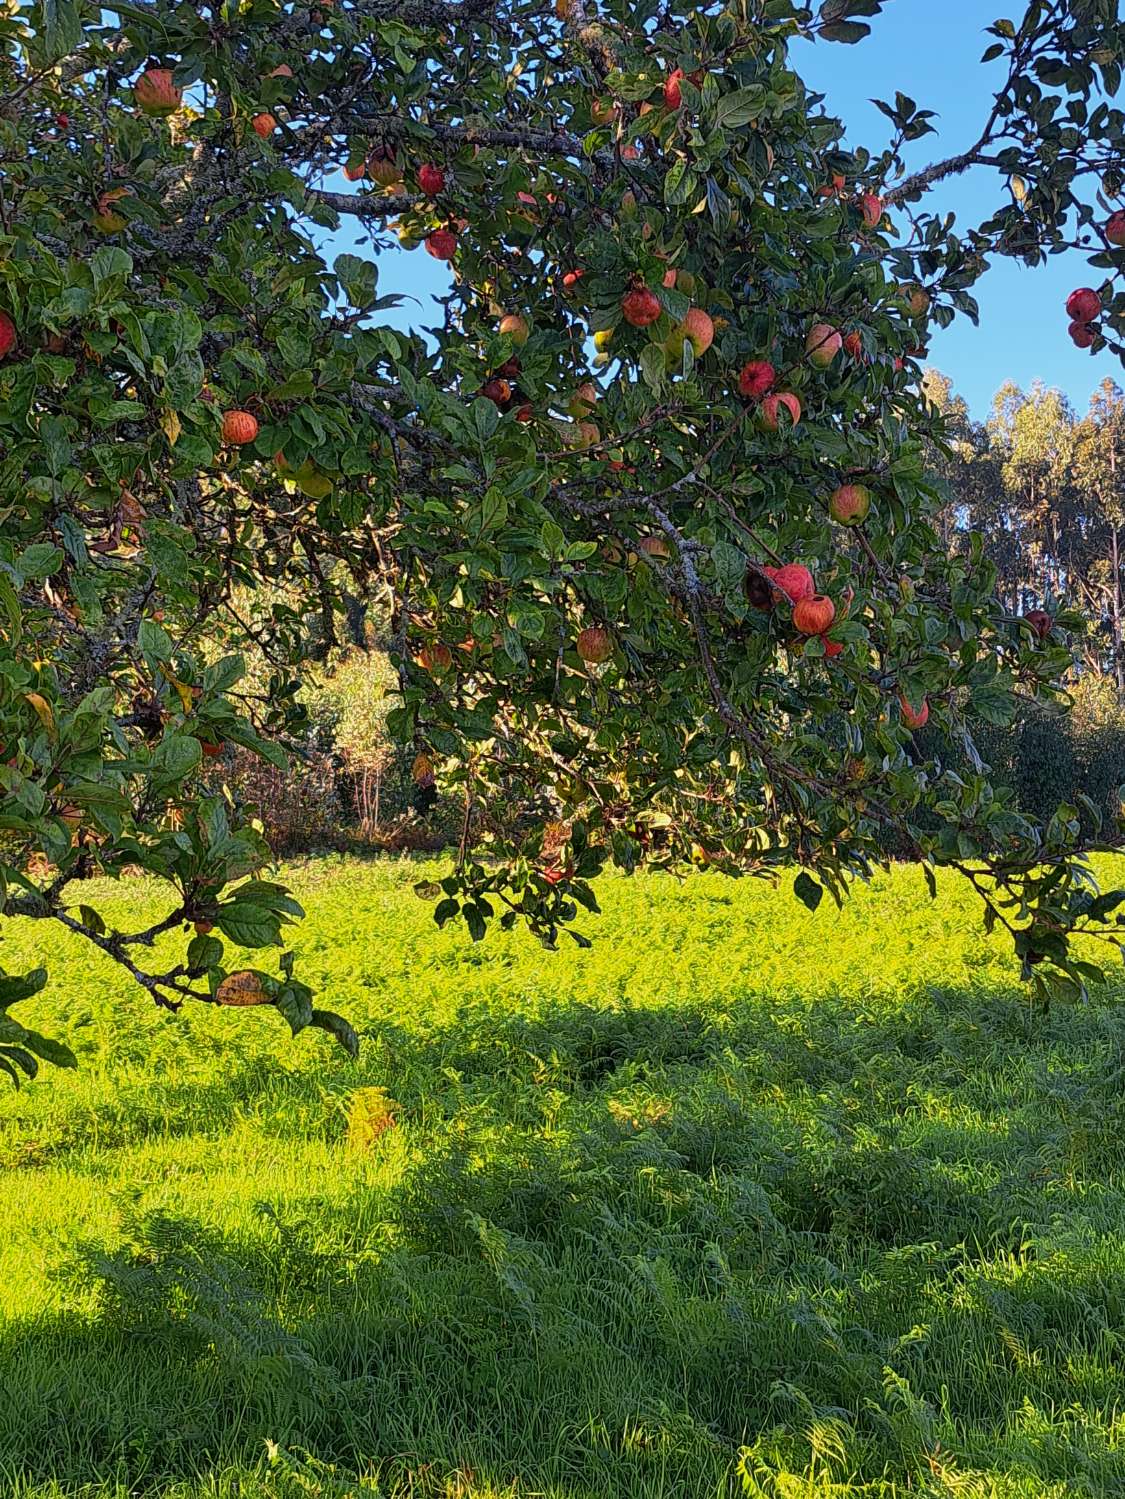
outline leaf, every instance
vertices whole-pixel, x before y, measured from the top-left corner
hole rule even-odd
[[[745,125],[762,113],[767,99],[767,90],[761,85],[753,85],[722,96],[715,107],[714,120],[717,129],[730,129]]]
[[[483,447],[489,440],[495,432],[499,421],[499,413],[495,403],[485,398],[479,398],[474,400],[472,408],[473,418],[479,443]]]
[[[264,985],[262,976],[252,970],[241,970],[227,976],[218,985],[215,991],[215,999],[220,1005],[235,1006],[249,1006],[269,1003],[271,998]]]
[[[41,20],[39,30],[42,40],[42,47],[47,61],[54,62],[72,52],[82,40],[81,18],[76,0],[40,0],[39,8]]]
[[[181,421],[176,411],[171,408],[166,408],[160,415],[160,424],[171,446],[175,446],[182,429]]]
[[[819,35],[823,40],[854,44],[870,34],[872,28],[864,23],[848,21],[839,21],[822,26],[819,31]]]
[[[311,991],[302,984],[292,982],[282,986],[273,1002],[290,1025],[291,1035],[296,1036],[312,1022],[313,1009],[311,1002]]]
[[[57,732],[55,718],[52,708],[43,696],[37,692],[24,692],[24,698],[36,713],[50,737],[54,738]]]
[[[159,623],[151,619],[144,619],[139,626],[137,640],[139,649],[150,662],[160,663],[169,661],[173,655],[174,647],[171,638]]]
[[[798,874],[794,883],[794,893],[806,906],[811,911],[816,911],[823,897],[824,892],[823,887],[806,872],[802,871]]]
[[[276,914],[254,902],[236,902],[220,906],[215,923],[225,935],[238,945],[249,948],[258,948],[278,944],[280,940],[280,919]]]
[[[335,1038],[353,1060],[358,1056],[359,1046],[359,1038],[355,1030],[344,1018],[333,1012],[314,1008],[311,1013],[309,1024],[325,1031]]]

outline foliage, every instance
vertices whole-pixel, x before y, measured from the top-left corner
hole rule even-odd
[[[1115,1499],[1125,1483],[1118,1403],[1125,1220],[1120,973],[1089,1005],[1030,1016],[1007,941],[981,934],[970,888],[949,873],[932,903],[916,866],[881,874],[840,913],[826,900],[813,915],[791,894],[711,875],[600,880],[596,947],[544,959],[514,932],[475,948],[434,924],[409,885],[434,867],[328,861],[288,872],[309,915],[300,932],[301,968],[356,1019],[366,1039],[357,1063],[332,1066],[328,1040],[293,1049],[275,1012],[167,1015],[128,1003],[130,979],[75,934],[61,932],[49,957],[66,984],[61,1006],[45,992],[27,1003],[28,1025],[63,1015],[82,1068],[0,1100],[0,1466],[11,1499],[121,1499],[140,1490],[174,1499],[659,1499],[740,1494],[740,1466],[765,1492],[822,1498]],[[118,926],[151,922],[162,908],[159,886],[140,882],[97,893]],[[31,962],[41,950],[43,923],[11,923],[11,960]],[[349,1120],[372,1121],[353,1149]],[[370,1139],[383,1106],[396,1122]]]
[[[853,43],[868,34],[882,0],[751,0],[722,9],[559,0],[556,19],[512,0],[208,4],[132,1],[115,12],[57,0],[0,17],[0,131],[6,167],[0,214],[1,727],[6,912],[60,923],[116,959],[163,1006],[252,994],[281,1008],[294,1031],[321,1024],[351,1044],[346,1024],[315,1007],[283,944],[300,907],[264,870],[267,845],[225,795],[200,796],[201,762],[232,743],[278,764],[303,721],[299,679],[372,599],[389,606],[397,699],[387,729],[465,813],[458,864],[434,890],[438,923],[527,925],[550,946],[595,899],[589,880],[607,865],[710,866],[772,878],[799,862],[809,904],[871,873],[891,829],[924,864],[960,867],[1011,934],[1039,993],[1080,997],[1096,971],[1069,948],[1075,927],[1114,922],[1119,895],[1095,895],[1071,809],[1038,824],[981,774],[955,778],[921,762],[904,713],[922,712],[962,740],[974,722],[1009,723],[1017,698],[1054,699],[1081,616],[1061,611],[1047,639],[1001,604],[980,537],[950,558],[933,528],[939,500],[924,471],[925,441],[941,442],[941,424],[915,388],[928,325],[976,313],[970,289],[995,254],[1034,261],[1090,233],[1119,182],[1121,26],[1113,0],[1067,0],[988,27],[1005,79],[971,149],[903,179],[899,146],[932,133],[934,112],[894,92],[885,150],[850,149],[789,64],[794,38]],[[379,256],[395,233],[452,266],[442,327],[406,336],[380,325]],[[139,865],[170,887],[158,922],[124,933],[72,896],[80,880]],[[934,199],[945,177],[983,162],[999,173],[1004,205],[982,225],[957,231]],[[1118,349],[1125,249],[1096,245],[1089,263],[1104,276],[1092,347]],[[794,612],[766,569],[801,562],[832,603]],[[874,500],[860,528],[832,525],[828,497],[861,478]],[[284,948],[277,973],[232,968],[228,943]],[[325,262],[325,233],[354,218],[372,247]],[[160,970],[141,965],[157,936],[198,931]],[[271,664],[267,691],[245,690],[243,638]],[[514,791],[546,814],[515,829],[494,813]],[[349,191],[325,189],[325,168],[347,163]],[[252,620],[237,608],[245,593],[266,599]]]

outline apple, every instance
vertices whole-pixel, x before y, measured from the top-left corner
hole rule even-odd
[[[871,192],[864,192],[860,198],[860,208],[863,221],[866,227],[873,229],[877,227],[882,219],[884,211],[883,200],[878,195]]]
[[[11,318],[5,312],[0,312],[0,359],[6,358],[16,347],[17,339],[15,326]]]
[[[1097,332],[1090,324],[1072,320],[1068,328],[1068,333],[1073,343],[1080,349],[1089,349],[1096,340]]]
[[[861,334],[853,329],[843,337],[842,346],[844,351],[852,359],[861,361],[865,360],[865,351]]]
[[[565,291],[572,293],[585,273],[581,268],[577,268],[564,273],[562,280],[562,285]]]
[[[1105,236],[1110,243],[1116,246],[1125,245],[1125,211],[1118,210],[1111,215],[1105,226]]]
[[[804,635],[824,635],[831,626],[835,618],[835,606],[828,596],[814,593],[810,596],[801,598],[795,602],[792,613],[793,623],[796,629]]]
[[[517,408],[515,415],[515,419],[521,423],[528,423],[534,419],[534,408],[529,404],[524,404]]]
[[[591,105],[591,117],[596,125],[604,125],[610,123],[616,115],[617,105],[611,100],[599,98],[595,98]]]
[[[667,108],[674,111],[680,109],[682,102],[681,80],[685,77],[682,69],[677,68],[669,74],[663,86],[663,94],[664,102]]]
[[[634,288],[625,294],[621,304],[622,316],[632,327],[645,328],[658,320],[662,311],[661,303],[656,295],[649,288],[641,286]]]
[[[439,674],[448,670],[452,664],[452,653],[449,647],[443,642],[439,641],[423,647],[417,659],[420,667],[433,674]]]
[[[1083,287],[1072,291],[1066,302],[1066,314],[1074,321],[1082,323],[1090,323],[1098,317],[1102,310],[1099,294],[1092,289]]]
[[[800,564],[788,563],[776,569],[763,568],[771,577],[776,587],[794,604],[813,597],[815,593],[815,584],[812,574],[808,568]]]
[[[636,145],[631,144],[625,146],[620,153],[622,159],[628,161],[634,161],[640,158],[641,153]]]
[[[899,288],[899,294],[911,317],[917,318],[925,316],[930,306],[930,296],[926,289],[916,284],[908,284]]]
[[[206,758],[216,758],[222,754],[223,747],[221,742],[199,740],[202,755]]]
[[[234,445],[244,445],[254,442],[258,435],[259,425],[256,419],[251,413],[241,410],[232,410],[223,415],[221,429],[221,435],[224,442]]]
[[[776,380],[776,371],[771,362],[763,360],[748,362],[740,371],[738,384],[740,394],[752,400],[760,400],[770,392]]]
[[[343,169],[343,173],[346,179],[350,181],[356,181],[362,179],[366,174],[367,166],[366,161],[362,161],[354,166],[345,163]]]
[[[172,69],[158,67],[146,69],[134,87],[134,99],[141,112],[150,117],[166,117],[180,108],[182,101],[182,91],[174,82]]]
[[[598,398],[598,388],[594,382],[586,381],[579,385],[568,403],[567,409],[569,414],[576,419],[580,419],[591,416]]]
[[[835,658],[843,652],[845,647],[843,643],[831,640],[826,636],[821,637],[825,657],[829,659]]]
[[[268,76],[272,78],[292,78],[294,75],[292,70],[287,64],[282,63],[270,72]]]
[[[867,516],[870,506],[870,492],[867,487],[861,484],[846,484],[838,487],[830,497],[829,508],[832,518],[841,525],[854,526],[861,524]]]
[[[491,378],[481,387],[480,395],[494,403],[497,407],[502,408],[511,400],[512,391],[509,382],[505,379]]]
[[[402,179],[402,173],[393,153],[389,148],[380,145],[373,147],[368,157],[367,167],[368,175],[380,186],[387,188],[399,184]]]
[[[613,651],[613,643],[609,632],[601,626],[590,626],[583,629],[578,635],[576,641],[577,652],[581,659],[590,664],[600,664],[609,659]]]
[[[905,725],[912,730],[922,728],[928,720],[929,708],[926,698],[922,698],[917,709],[911,705],[904,693],[900,692],[898,698],[902,720]]]
[[[1046,611],[1037,609],[1028,612],[1025,618],[1040,639],[1045,639],[1050,633],[1054,623],[1053,618]]]
[[[830,325],[823,323],[816,323],[810,328],[806,340],[806,352],[811,363],[819,368],[825,368],[831,364],[842,347],[842,337],[838,331]]]
[[[213,930],[213,922],[206,920],[196,920],[194,923],[194,930],[197,935],[205,935],[209,933]]]
[[[677,273],[674,268],[670,268],[664,274],[662,280],[662,286],[666,289],[673,289],[676,284]]]
[[[427,252],[435,259],[451,261],[457,249],[457,235],[452,229],[446,228],[433,231],[424,241]]]
[[[846,182],[844,175],[834,173],[831,184],[822,184],[817,190],[819,197],[839,197],[845,189]]]
[[[779,413],[782,408],[788,413],[789,425],[794,428],[799,422],[801,414],[801,404],[796,395],[788,392],[769,394],[764,397],[759,408],[759,419],[764,429],[770,431],[777,431],[781,423]]]
[[[277,128],[277,120],[270,112],[262,112],[253,116],[251,124],[254,131],[261,139],[267,139]]]
[[[696,359],[701,356],[710,348],[714,338],[714,325],[710,316],[700,308],[690,308],[681,323],[675,328],[667,341],[667,347],[671,353],[678,355],[682,352],[682,344],[685,338],[690,342]]]
[[[445,172],[435,164],[427,163],[420,167],[418,173],[418,182],[420,190],[428,197],[435,197],[443,191],[445,186]]]
[[[517,313],[509,313],[502,318],[499,325],[500,334],[508,337],[514,345],[522,347],[527,341],[530,335],[530,327],[525,317]]]

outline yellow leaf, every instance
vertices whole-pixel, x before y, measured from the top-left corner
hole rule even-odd
[[[1009,180],[1009,185],[1012,193],[1017,203],[1022,204],[1026,199],[1028,192],[1028,185],[1025,179],[1017,175],[1012,175]]]
[[[160,424],[171,446],[175,445],[181,432],[181,422],[176,411],[170,408],[161,413]]]
[[[191,714],[194,700],[192,689],[187,685],[178,680],[165,665],[162,669],[164,675],[179,696],[185,714]]]
[[[24,694],[25,699],[35,712],[43,724],[49,735],[54,736],[56,731],[55,721],[53,712],[47,701],[38,692],[28,692]]]
[[[229,975],[221,981],[217,988],[215,997],[218,1003],[230,1006],[249,1006],[270,1003],[271,999],[263,986],[261,977],[252,970],[243,970]]]

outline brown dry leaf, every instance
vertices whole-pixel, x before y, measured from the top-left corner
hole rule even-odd
[[[216,991],[216,999],[218,1003],[231,1006],[249,1006],[270,1003],[272,999],[263,986],[261,977],[252,970],[242,970],[229,975],[220,982]]]

